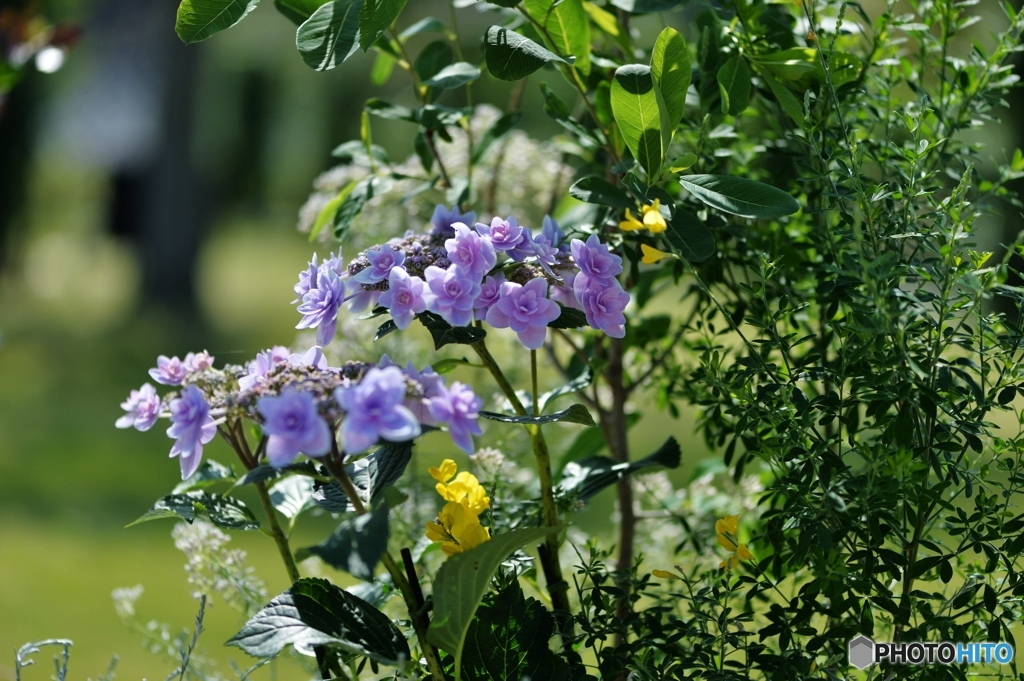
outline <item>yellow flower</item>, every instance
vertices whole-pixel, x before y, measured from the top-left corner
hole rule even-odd
[[[450,459],[446,459],[442,462],[440,467],[431,467],[428,472],[436,480],[440,483],[444,483],[451,479],[455,474],[457,469],[456,463]]]
[[[447,459],[442,462],[441,466],[429,469],[431,476],[438,481],[435,489],[441,497],[447,501],[435,521],[426,524],[426,535],[429,540],[442,543],[441,549],[448,556],[473,548],[490,539],[489,530],[480,524],[479,515],[489,507],[489,498],[476,476],[464,471],[456,475],[457,467],[453,460]]]
[[[679,579],[679,576],[669,571],[658,569],[652,570],[652,576],[663,579]]]
[[[716,521],[715,528],[717,543],[732,554],[720,563],[720,568],[731,570],[738,566],[740,560],[750,560],[754,557],[745,545],[737,542],[738,524],[738,515],[728,515]]]
[[[489,499],[484,488],[475,476],[467,472],[460,472],[453,481],[447,484],[439,482],[435,488],[439,495],[447,501],[454,502],[466,502],[469,510],[478,515],[489,507]],[[452,469],[454,470],[454,463]]]
[[[659,199],[655,199],[653,204],[641,206],[641,216],[639,219],[631,212],[628,207],[625,211],[625,220],[619,223],[619,228],[624,231],[634,231],[644,229],[648,230],[654,234],[661,233],[667,229],[667,223],[660,211],[661,204]]]
[[[652,247],[646,244],[641,244],[642,260],[642,264],[654,264],[667,257],[672,257],[672,254],[660,250]]]

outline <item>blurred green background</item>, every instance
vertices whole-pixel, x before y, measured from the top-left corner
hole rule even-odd
[[[0,113],[0,654],[0,680],[13,678],[13,650],[27,641],[62,636],[73,640],[70,675],[78,680],[103,674],[113,654],[120,656],[116,674],[120,679],[163,678],[174,664],[149,654],[116,616],[109,594],[120,586],[145,585],[138,616],[189,628],[196,612],[182,568],[185,558],[172,546],[170,521],[123,528],[178,482],[178,462],[166,459],[170,443],[159,426],[149,433],[115,430],[121,400],[143,383],[158,354],[179,355],[205,348],[222,362],[244,363],[264,347],[295,342],[292,286],[314,249],[294,225],[315,177],[332,166],[331,148],[358,135],[360,104],[371,95],[411,105],[405,74],[397,73],[383,89],[370,87],[371,56],[356,56],[338,70],[317,74],[305,66],[294,49],[294,27],[267,1],[242,24],[202,44],[184,47],[173,34],[175,0],[53,0],[33,7],[51,21],[80,28],[80,37],[55,74],[31,73],[11,94]],[[684,444],[684,466],[673,478],[684,482],[707,450],[693,435],[693,413],[674,421],[641,402],[644,421],[632,431],[634,453],[644,455],[673,433]],[[274,595],[288,585],[271,540],[253,533],[233,536]],[[250,661],[240,652],[219,647],[242,623],[238,613],[215,604],[206,617],[205,650],[246,667]],[[525,89],[523,129],[542,139],[558,131],[540,106],[537,82],[556,78],[539,74]],[[374,121],[374,140],[399,160],[410,153],[412,133],[400,123]],[[491,21],[484,12],[459,12],[467,60],[478,60],[482,32]],[[578,517],[592,531],[609,527],[610,489]],[[506,102],[510,87],[486,76],[473,87],[474,102]],[[446,2],[415,0],[402,16],[403,25],[428,14],[447,18]],[[993,152],[1015,146],[1014,126],[985,130]],[[314,520],[294,544],[317,541],[331,528],[329,519]],[[42,652],[26,678],[49,677],[51,651]],[[229,452],[216,440],[208,454],[230,464]],[[461,106],[462,93],[449,93],[444,103]],[[1003,225],[996,219],[990,227],[995,242]],[[0,10],[26,6],[2,0]],[[383,239],[398,233],[380,224]]]

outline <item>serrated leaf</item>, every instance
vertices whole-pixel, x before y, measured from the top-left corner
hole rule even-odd
[[[359,18],[359,26],[360,32],[359,43],[364,52],[378,40],[398,17],[408,0],[364,0]]]
[[[398,326],[393,319],[389,319],[381,324],[378,328],[373,339],[375,342],[398,330]]]
[[[590,53],[591,39],[589,22],[582,0],[523,0],[523,5],[529,15],[543,26],[556,51],[566,55],[574,55],[576,59],[573,65],[584,77],[590,74]]]
[[[672,469],[677,468],[680,462],[681,450],[674,437],[670,437],[656,452],[638,461],[618,463],[607,457],[593,457],[577,461],[568,461],[563,470],[563,476],[559,485],[563,492],[572,493],[577,500],[585,501],[622,478],[644,468],[657,465]]]
[[[431,77],[423,81],[423,85],[444,89],[453,89],[464,86],[480,77],[481,73],[480,69],[473,65],[466,62],[457,62],[444,67]]]
[[[417,319],[425,326],[432,336],[436,351],[447,344],[471,344],[483,340],[486,336],[486,331],[478,327],[453,327],[440,316],[430,312],[424,312],[417,315]]]
[[[513,81],[522,79],[549,63],[557,62],[571,65],[573,60],[564,58],[551,52],[535,42],[511,30],[498,26],[492,26],[487,29],[485,36],[485,56],[488,69],[493,76],[502,80]]]
[[[205,459],[197,470],[188,478],[179,483],[172,491],[173,494],[182,494],[187,492],[206,488],[221,481],[233,480],[235,475],[232,469],[211,459]]]
[[[596,425],[588,409],[583,404],[575,404],[562,411],[547,415],[535,416],[526,415],[518,416],[480,410],[479,415],[490,420],[508,423],[535,425],[558,422],[574,423],[589,426]]]
[[[800,208],[799,203],[790,195],[775,187],[749,179],[724,175],[687,175],[678,178],[683,187],[704,203],[721,211],[748,218],[776,218],[797,212]]]
[[[245,504],[235,498],[209,494],[199,491],[194,491],[181,494],[168,495],[159,500],[142,516],[128,525],[128,527],[149,521],[164,518],[179,518],[191,524],[197,517],[208,517],[213,524],[225,529],[254,530],[260,527],[259,523]]]
[[[507,557],[527,544],[540,541],[550,533],[558,530],[557,527],[519,529],[496,535],[482,544],[466,552],[449,557],[439,570],[434,580],[434,612],[427,636],[429,642],[455,656],[455,678],[460,676],[463,645],[468,628],[496,570]]]
[[[715,239],[711,231],[697,216],[690,212],[677,207],[666,232],[666,237],[673,250],[687,261],[696,263],[705,260],[713,255],[716,249]]]
[[[360,579],[372,582],[375,568],[386,548],[389,534],[388,521],[389,504],[381,503],[370,513],[350,518],[342,522],[330,537],[318,545],[299,549],[296,553],[296,560],[303,560],[311,555],[315,555],[332,567],[346,571]]]
[[[750,69],[745,59],[738,55],[734,55],[724,63],[717,73],[717,80],[720,88],[722,112],[731,115],[738,115],[749,105],[751,85],[751,76]]]
[[[271,503],[277,511],[289,519],[293,519],[315,506],[313,499],[314,482],[310,477],[302,476],[288,476],[277,482],[268,490]]]
[[[178,36],[186,45],[204,40],[217,33],[233,26],[242,20],[255,8],[260,0],[182,0],[177,9],[175,29]]]
[[[540,412],[543,414],[547,407],[560,397],[580,391],[590,386],[593,381],[593,371],[588,364],[581,374],[567,383],[563,384],[552,390],[541,395],[538,400]]]
[[[346,473],[352,482],[364,504],[374,505],[381,499],[385,489],[394,484],[401,476],[411,460],[412,442],[385,444],[366,457],[345,466]],[[325,483],[316,485],[313,494],[313,501],[323,509],[333,513],[349,512],[354,510],[346,494],[335,479]]]
[[[691,65],[687,43],[678,31],[667,26],[658,36],[652,53],[651,64],[651,72],[655,84],[659,107],[664,148],[667,149],[682,118],[685,106],[687,92],[691,79]]]
[[[349,58],[358,49],[359,35],[359,15],[364,0],[333,0],[318,8],[297,30],[296,45],[305,63],[315,70],[321,71],[332,69]]]
[[[474,147],[472,160],[475,165],[482,159],[484,154],[493,143],[502,139],[512,131],[522,118],[522,112],[514,111],[503,115],[498,119],[488,128]]]
[[[405,638],[388,617],[365,601],[323,579],[301,578],[290,588],[272,600],[246,623],[242,629],[227,642],[253,656],[263,658],[275,656],[291,644],[301,653],[310,655],[314,646],[335,645],[349,652],[367,656],[381,663],[396,666],[410,660],[410,652]]]
[[[650,67],[639,63],[618,67],[611,88],[611,102],[614,118],[628,148],[652,180],[659,175],[663,156],[663,142],[661,134],[661,116]]]
[[[281,468],[276,468],[268,464],[263,464],[249,471],[234,483],[235,487],[262,482],[284,476],[290,474],[300,474],[314,477],[318,475],[315,464],[308,460],[301,463],[288,465]]]
[[[622,210],[627,208],[636,209],[636,202],[620,188],[613,185],[600,178],[591,176],[580,179],[570,187],[569,192],[571,196],[583,202],[613,207]]]
[[[328,0],[274,0],[274,4],[278,11],[287,18],[298,26],[305,22],[321,5],[325,4]]]

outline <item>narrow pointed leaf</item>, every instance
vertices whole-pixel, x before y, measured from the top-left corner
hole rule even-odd
[[[627,208],[636,209],[636,203],[626,192],[598,177],[585,177],[573,184],[569,190],[570,195],[583,202],[608,206],[622,210]]]
[[[513,111],[503,115],[490,126],[474,147],[472,160],[474,164],[478,163],[483,157],[485,153],[493,143],[502,139],[512,131],[522,118],[522,113],[518,111]]]
[[[737,54],[728,59],[718,72],[717,78],[720,88],[722,107],[722,112],[731,115],[738,115],[749,105],[751,86],[751,76],[750,69],[745,59]]]
[[[687,175],[678,178],[683,187],[703,202],[721,211],[748,218],[776,218],[797,212],[800,208],[799,203],[790,195],[775,187],[749,179],[723,175]]]
[[[479,78],[481,74],[480,69],[466,62],[456,62],[445,67],[438,71],[431,77],[423,81],[424,85],[445,89],[454,89],[465,85]]]
[[[607,457],[600,456],[567,463],[564,469],[560,487],[565,493],[573,493],[578,501],[585,501],[629,474],[648,467],[658,465],[673,469],[679,466],[681,454],[680,447],[674,437],[670,437],[657,451],[641,460],[630,462],[618,463]]]
[[[565,410],[551,414],[534,417],[529,415],[522,416],[502,414],[494,412],[484,411],[479,412],[480,416],[492,420],[501,422],[536,425],[557,422],[565,422],[591,426],[595,425],[593,418],[585,406],[581,404],[575,404]]]
[[[662,116],[661,124],[665,148],[671,141],[674,133],[682,118],[691,77],[691,66],[688,47],[684,38],[673,28],[667,27],[659,35],[654,47],[651,60],[651,70],[656,89],[660,111]]]

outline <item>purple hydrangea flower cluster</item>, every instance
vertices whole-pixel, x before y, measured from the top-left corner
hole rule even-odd
[[[511,328],[527,348],[538,349],[544,344],[547,326],[560,316],[563,306],[585,311],[588,325],[620,338],[625,332],[624,310],[629,298],[616,279],[622,271],[621,260],[593,235],[585,243],[576,239],[568,244],[556,221],[548,215],[538,235],[512,217],[495,217],[488,223],[474,223],[474,213],[461,213],[457,207],[437,206],[431,221],[430,231],[423,234],[407,233],[405,237],[367,250],[350,263],[346,271],[351,310],[362,310],[378,303],[389,311],[398,329],[407,329],[416,316],[428,310],[455,327],[484,321],[497,328]],[[309,271],[300,275],[300,282],[316,280],[312,262]],[[315,318],[306,316],[302,323],[313,327]],[[315,314],[320,308],[314,306],[306,315]]]
[[[260,424],[265,442],[255,453],[276,468],[288,465],[301,454],[316,458],[335,453],[355,454],[383,441],[402,442],[420,436],[425,427],[447,426],[457,445],[469,453],[474,451],[472,436],[482,433],[477,421],[481,403],[469,387],[456,383],[449,388],[433,368],[398,367],[385,354],[378,365],[350,361],[339,367],[330,366],[319,345],[303,353],[290,354],[287,348],[276,346],[262,352],[244,366],[230,365],[217,369],[208,353],[189,354],[184,362],[162,356],[153,372],[166,381],[177,380],[178,390],[162,398],[149,382],[131,393],[121,406],[125,413],[116,422],[117,428],[151,429],[160,417],[171,420],[166,434],[175,440],[169,456],[179,457],[183,480],[198,471],[204,448],[222,427],[228,440],[236,436],[234,429],[241,418]],[[387,276],[394,283],[386,292],[397,298],[413,277],[394,266]],[[322,265],[309,280],[317,283]],[[413,294],[422,298],[423,290]]]
[[[293,302],[298,303],[298,310],[303,316],[296,329],[317,328],[317,345],[326,345],[333,338],[336,328],[338,311],[345,298],[347,272],[342,267],[342,258],[340,249],[338,254],[319,265],[315,253],[307,270],[299,275],[299,280],[294,289],[299,298]]]

